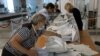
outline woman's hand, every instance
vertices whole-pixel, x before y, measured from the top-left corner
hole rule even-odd
[[[10,41],[11,45],[15,48],[20,52],[24,54],[21,56],[37,56],[37,52],[35,51],[36,50],[31,48],[31,49],[24,48],[20,43],[22,42],[21,37],[19,34],[17,34],[14,36],[13,37]]]
[[[36,51],[37,50],[31,49],[27,52],[27,56],[38,56]]]

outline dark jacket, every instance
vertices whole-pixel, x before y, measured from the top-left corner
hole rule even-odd
[[[79,30],[82,31],[83,29],[83,25],[80,12],[77,8],[73,8],[72,11],[74,17],[77,24]]]

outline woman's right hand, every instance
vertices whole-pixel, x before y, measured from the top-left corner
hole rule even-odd
[[[38,56],[36,51],[37,50],[31,49],[27,52],[27,56]]]

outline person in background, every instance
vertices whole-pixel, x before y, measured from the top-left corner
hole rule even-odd
[[[5,45],[3,49],[2,54],[1,56],[37,56],[37,53],[34,47],[35,45],[35,43],[37,39],[45,30],[46,19],[43,15],[39,14],[35,16],[34,16],[31,22],[32,23],[25,24],[22,26],[23,27],[16,31],[16,32],[11,38]]]
[[[54,12],[53,16],[53,20],[62,12],[58,9],[58,5],[56,3]]]
[[[60,13],[62,12],[58,9],[58,5],[56,3],[55,8],[55,12],[59,14]]]
[[[40,10],[40,11],[35,14],[36,15],[41,14],[46,18],[48,24],[49,24],[50,18],[50,16],[54,13],[55,5],[51,3],[49,3],[45,6],[46,7]],[[32,16],[33,18],[34,16],[35,15]]]
[[[73,7],[74,6],[70,3],[66,3],[65,5],[65,9],[66,9],[68,13],[72,13],[74,17],[78,27],[79,31],[82,31],[83,29],[83,25],[80,12],[77,8]]]
[[[58,5],[56,3],[54,10],[54,14],[53,12],[50,16],[50,18],[51,24],[54,20],[61,12],[58,8]]]

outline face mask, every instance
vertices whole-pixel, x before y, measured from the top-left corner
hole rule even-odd
[[[45,26],[40,27],[37,31],[38,35],[40,35],[44,32],[45,28]]]
[[[44,31],[45,30],[45,26],[40,27],[38,30],[35,30],[35,28],[33,24],[32,26],[34,31],[36,35],[36,37],[40,36]],[[35,43],[37,39],[38,38],[35,38]]]
[[[44,30],[45,28],[45,26],[43,26],[38,29],[39,30]]]

